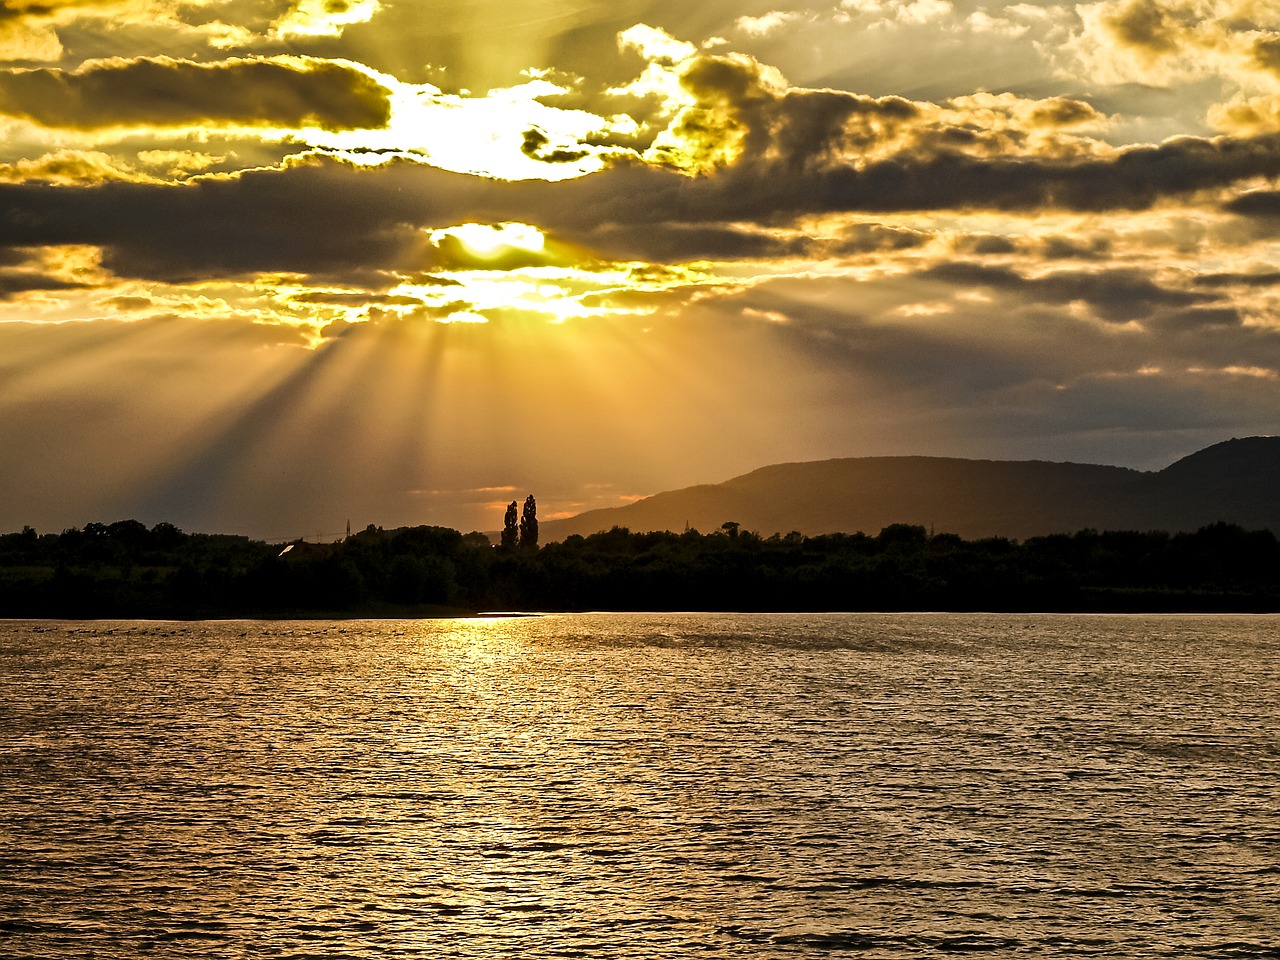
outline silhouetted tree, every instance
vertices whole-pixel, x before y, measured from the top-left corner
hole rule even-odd
[[[508,549],[513,548],[518,544],[519,534],[517,515],[517,502],[513,500],[508,506],[505,514],[504,527],[501,536],[500,547]]]
[[[530,495],[522,523],[514,501],[507,511],[503,550],[489,550],[486,535],[437,527],[369,528],[338,544],[302,545],[281,556],[281,546],[228,535],[186,534],[164,523],[148,531],[131,520],[42,535],[29,528],[0,536],[0,616],[139,617],[282,615],[392,615],[397,607],[448,604],[462,609],[833,610],[879,609],[1193,611],[1280,611],[1280,542],[1271,530],[1249,531],[1225,523],[1181,533],[1086,530],[1017,542],[997,537],[971,541],[908,524],[888,525],[879,536],[835,534],[762,538],[731,523],[713,534],[633,533],[623,527],[523,550],[536,544],[536,504]]]
[[[531,493],[526,499],[523,506],[523,511],[519,526],[519,541],[522,548],[536,551],[538,544],[538,522],[536,516],[536,501]]]

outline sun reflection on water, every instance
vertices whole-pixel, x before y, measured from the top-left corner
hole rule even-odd
[[[1247,693],[1277,679],[1274,618],[582,615],[417,621],[9,625],[0,669],[0,731],[6,738],[6,776],[0,779],[1,878],[21,895],[0,899],[0,923],[16,956],[136,956],[178,939],[189,956],[282,954],[375,957],[408,951],[427,956],[802,957],[844,948],[902,957],[965,950],[1059,953],[1070,943],[1107,956],[1226,954],[1265,954],[1276,919],[1276,877],[1258,811],[1274,801],[1275,702]]]

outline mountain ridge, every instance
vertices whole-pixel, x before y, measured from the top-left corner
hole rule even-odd
[[[707,533],[730,521],[764,535],[796,531],[805,534],[876,532],[893,523],[916,524],[969,539],[995,536],[1015,539],[1087,529],[1191,530],[1220,521],[1280,532],[1280,437],[1253,437],[1223,441],[1187,455],[1159,471],[1141,471],[1126,467],[1041,460],[984,460],[920,455],[848,458],[771,464],[716,484],[704,484],[658,493],[625,506],[593,510],[566,519],[542,521],[541,532],[546,542],[623,526],[633,531],[697,529]]]

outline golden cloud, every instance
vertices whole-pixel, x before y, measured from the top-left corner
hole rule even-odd
[[[382,7],[377,0],[301,0],[272,25],[271,32],[276,37],[302,36],[340,36],[347,26],[369,22]]]
[[[1255,136],[1280,132],[1280,96],[1263,96],[1247,98],[1238,94],[1226,103],[1214,105],[1209,112],[1208,121],[1217,130],[1234,135]]]
[[[0,61],[52,61],[60,57],[64,51],[54,26],[86,13],[98,13],[121,5],[119,0],[7,0],[0,8]]]
[[[938,103],[889,96],[877,98],[846,91],[792,87],[779,71],[746,55],[711,53],[672,41],[660,43],[645,33],[648,44],[630,43],[650,60],[642,77],[622,91],[666,98],[668,122],[641,154],[643,161],[699,176],[739,164],[775,164],[793,171],[844,166],[858,167],[908,153],[915,161],[942,154],[978,157],[1017,156],[1052,158],[1113,155],[1113,148],[1088,134],[1107,129],[1111,120],[1086,101],[1061,96],[1043,99],[1022,98],[1010,93],[979,93]]]
[[[29,181],[41,181],[60,184],[85,184],[110,180],[121,180],[141,182],[160,182],[101,151],[60,150],[34,158],[0,164],[0,181],[18,183]]]
[[[127,27],[134,34],[176,34],[183,38],[183,48],[191,38],[222,48],[249,42],[255,36],[250,29],[205,17],[200,8],[220,5],[218,0],[6,0],[0,7],[0,61],[19,62],[49,62],[57,60],[67,54],[59,30],[96,20],[96,26],[115,32]]]
[[[1225,78],[1243,89],[1274,88],[1280,76],[1276,66],[1276,51],[1280,49],[1280,6],[1253,0],[1106,0],[1080,7],[1081,29],[1069,46],[1090,75],[1111,83],[1135,82],[1150,85],[1164,85],[1213,77]]]

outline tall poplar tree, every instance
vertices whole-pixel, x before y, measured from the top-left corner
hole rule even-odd
[[[525,549],[536,550],[538,545],[538,522],[536,516],[536,501],[531,493],[525,500],[519,527],[519,536],[520,546]]]
[[[501,536],[500,547],[507,549],[514,549],[517,545],[520,535],[517,523],[517,502],[513,500],[508,506],[505,514],[504,527]]]

